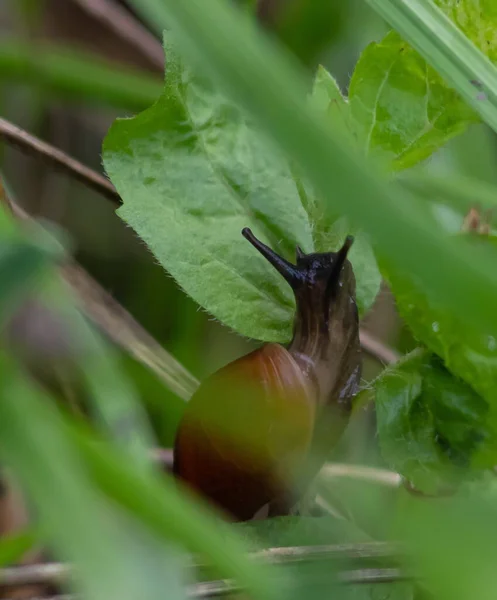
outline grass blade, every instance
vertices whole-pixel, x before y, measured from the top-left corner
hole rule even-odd
[[[65,46],[45,45],[37,46],[35,55],[31,45],[13,41],[1,41],[0,46],[0,77],[3,83],[10,81],[37,86],[47,91],[77,102],[86,102],[99,105],[110,105],[137,111],[146,108],[155,102],[162,90],[162,82],[156,77],[118,65],[113,65],[87,53],[81,53]]]

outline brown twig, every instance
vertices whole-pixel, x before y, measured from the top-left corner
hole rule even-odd
[[[352,560],[360,562],[375,559],[397,559],[400,553],[400,549],[398,545],[385,542],[369,542],[365,543],[341,544],[310,546],[304,546],[273,548],[258,551],[251,554],[251,558],[274,564],[282,564],[298,562],[310,562],[327,559],[338,560]]]
[[[198,381],[176,360],[108,293],[79,265],[72,263],[61,268],[63,277],[73,290],[83,310],[100,329],[115,343],[128,351],[130,355],[153,372],[175,393],[184,400],[188,400],[199,385]]]
[[[390,364],[398,361],[401,355],[376,338],[364,329],[360,329],[360,340],[362,349],[368,354],[377,360],[386,364]]]
[[[107,178],[95,171],[89,168],[60,150],[16,126],[3,118],[0,118],[0,138],[24,151],[28,152],[41,158],[56,167],[64,171],[76,179],[110,199],[116,207],[122,203],[120,197],[112,184]]]
[[[155,67],[162,71],[164,70],[164,53],[161,43],[137,20],[123,7],[112,0],[73,0],[78,6],[97,20],[103,23],[110,29],[120,37],[140,51],[150,62]]]

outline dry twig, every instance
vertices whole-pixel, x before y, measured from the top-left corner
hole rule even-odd
[[[104,176],[89,168],[60,150],[36,137],[6,120],[0,117],[0,138],[24,151],[28,152],[43,159],[54,166],[64,171],[76,179],[103,195],[117,206],[121,205],[121,200],[117,192],[111,182]]]
[[[386,364],[390,364],[399,361],[400,355],[392,349],[387,346],[382,342],[365,330],[361,328],[360,333],[360,342],[363,350],[377,360]]]

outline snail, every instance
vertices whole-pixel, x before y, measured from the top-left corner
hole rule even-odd
[[[268,505],[270,515],[287,514],[297,501],[292,483],[297,475],[310,481],[322,465],[346,426],[351,409],[351,399],[357,393],[361,370],[358,313],[355,297],[355,278],[347,255],[354,238],[348,236],[339,252],[306,254],[297,246],[295,265],[286,260],[256,238],[246,227],[241,233],[286,280],[293,290],[296,303],[292,342],[286,347],[276,343],[268,343],[222,368],[202,383],[187,405],[176,434],[173,470],[177,478],[197,493],[206,498],[234,520],[247,521]]]

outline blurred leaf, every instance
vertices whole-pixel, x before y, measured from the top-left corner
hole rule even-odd
[[[495,528],[497,521],[495,485],[495,476],[491,474],[486,481],[466,486],[454,497],[422,502],[406,492],[399,506],[397,522],[397,538],[408,547],[410,567],[418,574],[429,597],[434,597],[443,600],[468,600],[474,597],[476,591],[480,600],[490,600],[494,598],[497,582],[494,557],[497,551]]]
[[[243,227],[251,226],[257,235],[294,260],[295,247],[298,243],[306,251],[313,251],[310,226],[285,162],[271,143],[250,125],[238,109],[181,65],[173,49],[167,47],[168,62],[165,92],[157,104],[134,119],[117,121],[110,130],[104,145],[104,161],[106,169],[123,198],[125,204],[117,213],[141,235],[161,263],[196,301],[224,323],[246,336],[265,340],[286,341],[290,338],[294,299],[289,286],[240,234]]]
[[[221,575],[232,577],[256,597],[263,599],[275,598],[285,593],[287,582],[277,569],[251,562],[244,554],[248,551],[247,545],[233,532],[232,528],[215,515],[204,503],[168,475],[158,476],[141,468],[133,461],[123,461],[121,455],[108,444],[96,440],[81,428],[72,428],[73,438],[77,443],[83,458],[96,484],[113,502],[133,515],[154,532],[158,537],[181,546],[208,559]]]
[[[0,539],[0,567],[11,565],[21,560],[26,553],[39,541],[39,533],[31,529],[29,529],[15,534],[5,535]]]
[[[350,234],[354,235],[354,241],[348,257],[353,266],[356,283],[356,290],[357,302],[360,314],[364,315],[372,306],[380,289],[381,276],[373,250],[364,231],[357,230],[352,226],[347,218],[341,218],[328,225],[326,217],[316,221],[314,232],[316,251],[324,251],[328,248],[338,248],[344,243],[346,236]]]
[[[344,135],[344,137],[350,137],[352,143],[357,142],[357,126],[352,116],[348,100],[343,96],[338,84],[331,74],[323,67],[323,66],[319,66],[315,78],[311,98],[311,105],[316,109],[325,114],[328,121],[334,129],[339,129]]]
[[[93,409],[94,416],[102,422],[112,436],[133,456],[144,464],[150,464],[150,450],[156,443],[144,409],[131,382],[120,367],[115,351],[86,320],[73,303],[70,294],[66,292],[61,280],[55,280],[45,297],[47,307],[57,312],[64,325],[68,336],[73,337],[73,344],[81,346],[81,353],[76,363],[87,391],[89,402]]]
[[[391,162],[394,170],[405,169],[425,159],[450,139],[464,130],[469,124],[479,119],[454,89],[449,88],[437,72],[395,32],[391,32],[379,43],[373,43],[366,48],[359,59],[350,82],[349,95],[352,112],[364,140],[364,150],[366,154],[377,154]]]
[[[353,542],[366,542],[371,541],[371,537],[346,520],[332,517],[279,517],[236,524],[236,529],[242,533],[246,532],[249,540],[257,539],[262,548],[273,547],[304,546],[338,544]]]
[[[365,233],[354,228],[346,218],[333,217],[320,197],[306,184],[301,196],[313,227],[312,232],[316,252],[324,252],[341,247],[347,235],[352,234],[356,237],[348,258],[353,266],[356,279],[356,294],[359,311],[361,315],[365,314],[372,305],[380,289],[381,277],[373,251]],[[320,67],[317,72],[310,101],[312,106],[324,115],[333,128],[342,132],[351,146],[356,146],[358,142],[355,124],[353,120],[347,100],[343,97],[335,80],[324,68]],[[295,168],[294,176],[298,186],[302,186],[302,180],[298,178]]]
[[[172,598],[183,598],[184,590],[180,566],[170,548],[162,543],[158,544],[155,537],[124,515],[95,490],[85,468],[79,459],[62,421],[50,400],[41,390],[34,387],[20,372],[12,361],[2,354],[0,361],[1,400],[0,405],[0,449],[3,459],[13,470],[21,482],[35,508],[42,536],[59,559],[73,562],[76,567],[76,587],[88,597],[103,600],[114,598],[134,600],[138,597],[154,600],[167,589]]]
[[[319,59],[329,46],[334,37],[338,34],[343,23],[346,7],[343,3],[326,0],[287,0],[283,2],[274,2],[275,7],[271,11],[270,21],[272,31],[275,32],[281,42],[308,67],[315,67]]]
[[[91,54],[79,52],[73,48],[55,45],[37,45],[35,54],[32,44],[5,40],[0,42],[0,77],[3,83],[10,81],[36,86],[46,91],[79,103],[86,102],[98,105],[110,105],[135,110],[142,110],[155,102],[162,91],[162,83],[158,78],[118,64],[110,64]]]
[[[417,173],[406,173],[400,180],[403,186],[415,192],[426,201],[440,203],[452,208],[461,214],[459,229],[462,224],[462,217],[466,215],[471,207],[477,206],[483,209],[497,209],[497,187],[483,181],[454,173],[449,177],[445,177],[435,174],[415,172]]]
[[[354,566],[352,561],[327,558],[321,561],[306,561],[304,555],[301,562],[297,561],[285,566],[285,571],[293,575],[293,584],[290,598],[300,598],[304,596],[310,600],[327,599],[335,597],[345,600],[373,600],[383,598],[394,600],[411,600],[413,596],[413,587],[411,583],[382,583],[350,585],[344,585],[337,582],[338,573]],[[301,517],[284,517],[235,525],[237,529],[248,533],[250,538],[256,538],[263,548],[275,548],[280,547],[326,545],[371,542],[371,538],[347,520],[330,517],[305,518]]]
[[[28,231],[22,231],[17,229],[13,218],[0,205],[0,268],[1,278],[0,301],[0,325],[4,326],[5,320],[9,317],[26,295],[41,285],[49,272],[49,268],[55,260],[62,257],[64,251],[61,245],[36,224],[32,224]],[[2,191],[0,186],[0,197]]]
[[[376,410],[380,445],[384,458],[391,467],[402,474],[419,489],[427,493],[436,493],[446,484],[450,484],[470,475],[470,469],[475,453],[485,444],[493,441],[487,426],[488,404],[467,385],[454,377],[444,368],[439,358],[426,352],[416,351],[395,366],[386,370],[375,382]]]

